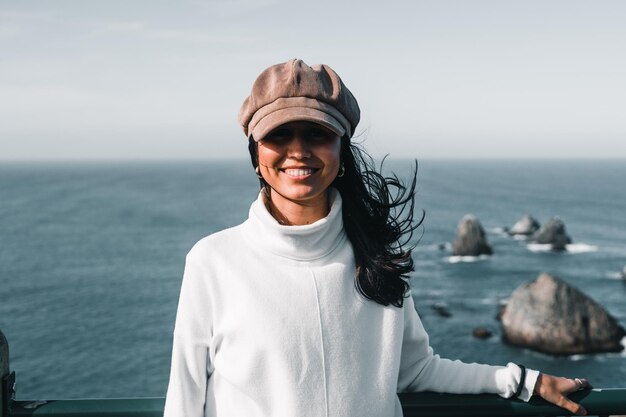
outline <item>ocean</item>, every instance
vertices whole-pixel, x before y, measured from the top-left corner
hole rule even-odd
[[[96,398],[164,396],[168,379],[173,325],[186,252],[203,236],[244,221],[258,190],[258,182],[248,160],[216,161],[109,162],[0,162],[0,328],[9,341],[11,367],[16,373],[18,399]],[[413,296],[436,354],[463,361],[502,364],[513,361],[550,374],[588,378],[595,387],[626,387],[626,354],[616,353],[555,357],[504,344],[496,315],[501,305],[517,287],[548,271],[577,287],[604,306],[622,325],[626,327],[626,283],[619,278],[626,261],[626,162],[614,160],[419,160],[416,217],[425,211],[425,220],[414,236],[416,270],[411,278]],[[505,235],[503,228],[512,225],[526,213],[544,223],[554,216],[562,218],[573,241],[566,253],[547,252]],[[495,255],[465,259],[452,258],[448,247],[464,214],[473,214],[480,219]],[[385,168],[405,177],[412,167],[412,161],[388,160]],[[487,340],[473,338],[472,329],[478,326],[489,328],[495,335]],[[430,307],[440,302],[452,315],[444,318]]]

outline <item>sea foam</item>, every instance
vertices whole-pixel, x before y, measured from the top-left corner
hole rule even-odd
[[[594,252],[598,252],[598,246],[586,244],[587,243],[578,243],[574,244],[566,244],[566,253],[575,254]],[[526,245],[528,250],[535,252],[548,252],[552,251],[552,246],[553,245],[549,244],[530,243]]]
[[[570,244],[566,245],[567,252],[574,254],[579,253],[583,253],[594,252],[598,251],[598,246],[586,244],[584,243],[578,243],[574,244]]]
[[[489,259],[489,255],[481,255],[479,256],[451,256],[447,258],[447,261],[452,264],[462,262],[470,263],[472,262],[476,262]]]
[[[605,275],[605,277],[613,280],[623,280],[624,278],[624,277],[621,272],[620,272],[610,271],[612,272],[607,272]]]
[[[527,249],[533,252],[548,252],[552,251],[552,245],[550,244],[546,244],[530,243],[528,244],[527,245]]]

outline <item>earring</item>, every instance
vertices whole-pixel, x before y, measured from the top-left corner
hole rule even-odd
[[[258,165],[255,169],[256,174],[259,179],[263,179],[262,175],[260,174],[260,170]]]
[[[342,161],[339,172],[337,176],[339,178],[343,177],[345,173],[345,167]]]

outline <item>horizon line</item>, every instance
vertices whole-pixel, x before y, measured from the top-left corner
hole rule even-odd
[[[4,158],[0,157],[0,164],[7,163],[58,163],[119,162],[147,163],[156,162],[206,162],[229,161],[250,161],[249,156],[237,157],[226,156],[228,157],[184,157],[180,158],[176,157],[171,158],[151,157],[147,158],[131,157],[118,157],[102,158],[94,157],[78,158],[74,157],[60,158]],[[476,161],[488,161],[492,162],[503,161],[602,161],[626,161],[626,156],[588,156],[584,157],[576,156],[516,156],[496,157],[490,156],[468,157],[451,156],[449,157],[395,157],[387,155],[385,156],[372,156],[372,160],[415,161],[463,161],[467,162]]]

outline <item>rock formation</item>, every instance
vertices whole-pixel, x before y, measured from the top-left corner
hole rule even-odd
[[[562,251],[566,250],[566,245],[572,242],[570,237],[566,234],[564,222],[559,217],[553,217],[536,232],[532,235],[531,240],[541,244],[551,244],[554,251]]]
[[[507,232],[511,235],[522,235],[527,236],[531,235],[540,229],[540,225],[538,221],[529,215],[524,215],[521,219],[516,222]]]
[[[448,309],[446,304],[441,302],[438,302],[431,305],[431,309],[432,309],[440,316],[446,318],[452,317],[452,315]]]
[[[484,339],[490,338],[493,334],[490,330],[484,327],[477,327],[475,328],[474,328],[472,333],[475,338]]]
[[[461,220],[457,228],[456,237],[455,241],[453,243],[453,255],[458,256],[476,256],[484,254],[492,254],[493,252],[486,239],[485,233],[478,219],[472,215],[465,215]]]
[[[556,355],[565,355],[600,352],[615,352],[623,349],[620,343],[626,332],[605,309],[589,297],[560,279],[544,272],[536,280],[524,284],[514,291],[501,317],[501,323],[504,341],[513,344]]]

